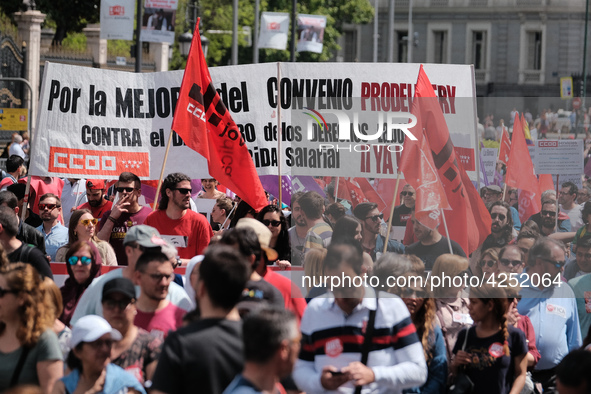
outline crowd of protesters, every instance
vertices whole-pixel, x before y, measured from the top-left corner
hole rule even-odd
[[[590,185],[567,182],[542,194],[542,210],[521,222],[514,190],[492,185],[480,191],[492,220],[489,237],[469,255],[439,227],[429,229],[414,216],[416,192],[409,184],[401,189],[391,222],[405,230],[403,239],[387,239],[384,230],[389,214],[374,202],[356,203],[334,199],[334,180],[325,187],[326,197],[313,191],[292,194],[291,205],[279,207],[270,195],[270,204],[257,212],[244,201],[220,191],[216,179],[203,179],[198,191],[189,177],[177,172],[165,177],[156,209],[145,202],[139,177],[126,171],[111,185],[104,180],[38,178],[28,198],[32,206],[24,208],[25,191],[17,179],[25,173],[21,156],[9,156],[0,199],[0,391],[55,393],[320,393],[324,392],[363,393],[587,393],[591,392],[591,218]],[[378,286],[328,285],[322,277],[356,278],[374,277]],[[299,266],[310,280],[305,288],[277,272]],[[50,262],[65,263],[67,276],[61,288],[56,287]],[[481,278],[476,286],[467,280],[434,287],[430,279],[444,277]],[[215,200],[210,216],[198,212],[193,197]],[[421,277],[422,281],[391,285],[388,278]],[[174,273],[184,266],[185,276]]]

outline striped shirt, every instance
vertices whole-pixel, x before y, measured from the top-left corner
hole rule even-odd
[[[365,288],[365,297],[350,315],[346,315],[335,302],[333,294],[329,293],[310,301],[301,322],[302,346],[293,374],[293,378],[300,389],[308,393],[326,392],[320,382],[322,368],[329,365],[341,369],[353,362],[361,360],[361,350],[363,345],[365,328],[369,317],[369,311],[376,309],[375,291],[371,288]],[[427,380],[427,369],[422,348],[406,306],[400,298],[386,293],[380,293],[379,306],[377,311],[371,349],[367,364],[375,373],[375,382],[364,387],[362,393],[401,393],[404,388],[420,386]],[[334,392],[351,393],[355,392],[353,382],[347,382]]]

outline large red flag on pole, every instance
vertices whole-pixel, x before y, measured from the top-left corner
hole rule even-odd
[[[491,218],[481,198],[472,198],[473,193],[468,193],[467,189],[474,187],[471,182],[466,182],[468,178],[456,157],[455,151],[439,101],[430,82],[421,65],[413,102],[418,101],[425,135],[431,148],[434,163],[452,211],[451,215],[446,215],[450,238],[458,243],[468,255],[478,248],[490,233]]]
[[[257,211],[267,205],[266,197],[254,164],[239,130],[237,126],[213,85],[202,50],[199,32],[195,29],[172,125],[172,129],[180,136],[187,146],[199,153],[207,159],[209,174],[244,200]]]
[[[505,182],[507,186],[520,189],[519,197],[519,213],[520,219],[523,223],[532,215],[540,211],[541,208],[539,184],[529,152],[526,141],[526,137],[518,113],[516,113],[514,124],[512,141]]]

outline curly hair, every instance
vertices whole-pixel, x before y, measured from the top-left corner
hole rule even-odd
[[[16,333],[17,338],[22,346],[31,347],[35,346],[43,332],[52,326],[54,321],[54,313],[53,308],[49,307],[46,302],[45,293],[41,285],[42,282],[39,273],[30,264],[20,263],[12,263],[0,268],[0,273],[6,281],[9,289],[17,292],[16,294],[22,302],[18,309],[18,315],[20,323]],[[5,324],[0,325],[0,333],[3,333],[5,329]]]
[[[504,340],[503,348],[505,356],[510,356],[510,353],[508,345],[508,324],[506,316],[508,305],[507,293],[501,288],[484,283],[478,287],[472,287],[470,290],[470,298],[476,298],[485,304],[492,302],[493,306],[492,315],[500,324],[502,328]]]
[[[190,177],[184,174],[180,173],[172,173],[167,175],[162,184],[160,194],[161,194],[160,199],[158,206],[158,210],[163,210],[167,209],[168,205],[169,199],[166,193],[166,189],[174,189],[177,185],[179,183],[183,181],[191,181]]]

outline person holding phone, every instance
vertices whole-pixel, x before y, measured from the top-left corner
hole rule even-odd
[[[113,205],[111,210],[105,212],[99,224],[97,237],[102,240],[110,243],[114,250],[119,265],[128,265],[127,257],[123,241],[129,229],[133,226],[144,224],[145,219],[149,215],[151,211],[148,207],[139,205],[138,201],[141,194],[141,182],[138,176],[130,172],[124,172],[120,174],[115,189],[118,195],[118,199],[117,203]]]

